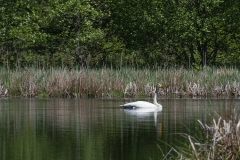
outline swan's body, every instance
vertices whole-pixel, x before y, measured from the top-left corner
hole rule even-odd
[[[148,116],[153,113],[156,113],[162,111],[162,108],[158,107],[154,107],[146,108],[148,107],[144,107],[142,108],[138,108],[128,109],[124,109],[124,113],[125,112],[129,114],[141,116],[146,116],[144,115]]]
[[[127,103],[123,105],[119,105],[125,108],[133,109],[136,108],[162,108],[162,105],[158,103],[157,104],[157,99],[158,89],[163,87],[160,84],[156,86],[156,88],[154,96],[153,103],[151,103],[144,101],[139,101]]]

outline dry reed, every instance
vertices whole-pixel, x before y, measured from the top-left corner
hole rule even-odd
[[[1,80],[0,83],[0,96],[3,96],[1,97],[5,96],[4,97],[7,96],[8,96],[8,89],[5,89],[4,84],[3,86]]]
[[[240,155],[240,119],[236,118],[238,117],[235,108],[232,114],[231,113],[231,118],[228,122],[220,117],[219,117],[217,121],[213,119],[212,125],[204,124],[199,120],[198,121],[202,129],[203,133],[204,137],[205,135],[204,141],[197,140],[196,138],[187,134],[180,134],[184,137],[189,140],[189,146],[185,148],[180,148],[181,151],[175,151],[177,154],[177,156],[170,156],[170,159],[174,158],[175,159],[189,159],[206,160],[210,160],[214,159],[219,160],[225,159],[223,160],[235,160],[239,159]],[[172,149],[169,151],[172,152]],[[169,155],[172,153],[168,153]]]
[[[25,68],[21,70],[9,70],[2,68],[0,69],[1,85],[0,96],[17,96],[34,97],[38,96],[61,97],[126,97],[149,96],[153,95],[155,83],[162,83],[164,88],[159,91],[159,95],[171,97],[240,97],[240,74],[238,70],[233,68],[207,69],[203,71],[199,71],[187,70],[182,68],[176,69],[173,68],[169,69],[135,69],[131,68],[111,69],[106,68],[98,69],[72,69],[62,68],[58,69],[52,68],[47,70],[43,69]]]
[[[198,121],[202,127],[202,128],[205,133],[206,137],[206,141],[203,143],[195,142],[193,146],[192,147],[193,150],[195,150],[193,147],[199,148],[195,151],[197,152],[195,158],[201,157],[201,159],[228,159],[235,160],[239,158],[240,154],[240,136],[239,138],[240,133],[239,128],[240,130],[240,121],[237,117],[237,114],[234,109],[231,120],[227,121],[223,120],[220,116],[217,123],[215,119],[213,119],[213,123],[210,127],[206,124],[204,124],[200,121]]]

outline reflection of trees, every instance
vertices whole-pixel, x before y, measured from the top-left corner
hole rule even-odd
[[[87,142],[82,143],[81,139],[85,139],[85,134],[79,134],[79,130],[84,129],[82,124],[86,124],[84,117],[81,116],[81,112],[86,112],[81,110],[78,104],[74,104],[74,101],[56,100],[29,100],[11,99],[9,100],[5,100],[1,102],[0,122],[1,124],[1,132],[0,159],[40,159],[74,159],[80,157],[82,145],[91,146],[91,142],[92,138],[89,138]],[[91,156],[91,152],[87,151],[86,152]],[[101,146],[98,146],[99,149]]]
[[[148,155],[148,146],[154,141],[156,136],[154,133],[146,135],[146,130],[155,130],[154,123],[150,124],[139,121],[134,121],[134,117],[127,118],[124,114],[119,114],[119,108],[112,109],[106,109],[106,107],[119,106],[112,100],[108,101],[102,100],[82,100],[50,99],[46,100],[12,99],[1,102],[0,122],[2,127],[2,134],[1,143],[6,145],[0,145],[0,153],[4,153],[5,157],[0,159],[77,159],[106,159],[110,158],[115,159],[127,159],[130,157],[134,159]],[[138,146],[148,137],[149,141],[145,146]],[[151,121],[154,117],[149,117]]]
[[[1,132],[0,159],[15,159],[19,160],[24,159],[24,160],[41,159],[68,159],[68,155],[62,154],[61,155],[61,151],[65,150],[70,142],[65,141],[64,145],[60,145],[53,142],[54,139],[57,139],[61,136],[54,132],[46,132],[48,118],[45,116],[40,114],[39,112],[46,112],[44,109],[40,110],[36,110],[36,108],[47,104],[41,103],[35,103],[38,101],[32,100],[8,99],[10,100],[2,100],[1,105],[0,119],[1,125]]]
[[[146,158],[157,159],[161,154],[157,146],[152,148],[152,144],[158,143],[157,139],[164,140],[172,144],[177,137],[175,133],[183,132],[185,128],[193,129],[200,125],[197,122],[192,120],[200,117],[202,122],[207,121],[210,114],[210,110],[226,114],[221,116],[226,117],[231,109],[229,106],[235,107],[236,103],[232,101],[222,100],[215,101],[187,100],[180,99],[178,100],[165,100],[163,111],[158,113],[157,124],[154,123],[155,119],[153,114],[145,116],[128,115],[118,108],[118,102],[113,100],[81,99],[49,99],[45,100],[37,99],[7,99],[1,100],[0,107],[0,139],[1,143],[0,148],[0,159],[61,159],[125,159],[133,159]]]

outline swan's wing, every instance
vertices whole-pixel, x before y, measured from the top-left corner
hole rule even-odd
[[[132,108],[143,108],[147,107],[148,108],[152,108],[150,107],[156,108],[157,106],[151,103],[143,101],[135,101],[137,102],[133,102],[127,103],[123,105],[121,105],[122,107],[131,109]]]

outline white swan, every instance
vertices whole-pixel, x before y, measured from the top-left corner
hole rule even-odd
[[[127,103],[123,105],[119,105],[122,107],[131,109],[138,108],[157,108],[161,109],[162,107],[162,105],[158,103],[157,102],[157,96],[159,88],[162,88],[162,86],[163,85],[160,84],[156,85],[156,88],[153,101],[153,104],[145,101],[139,101]]]

